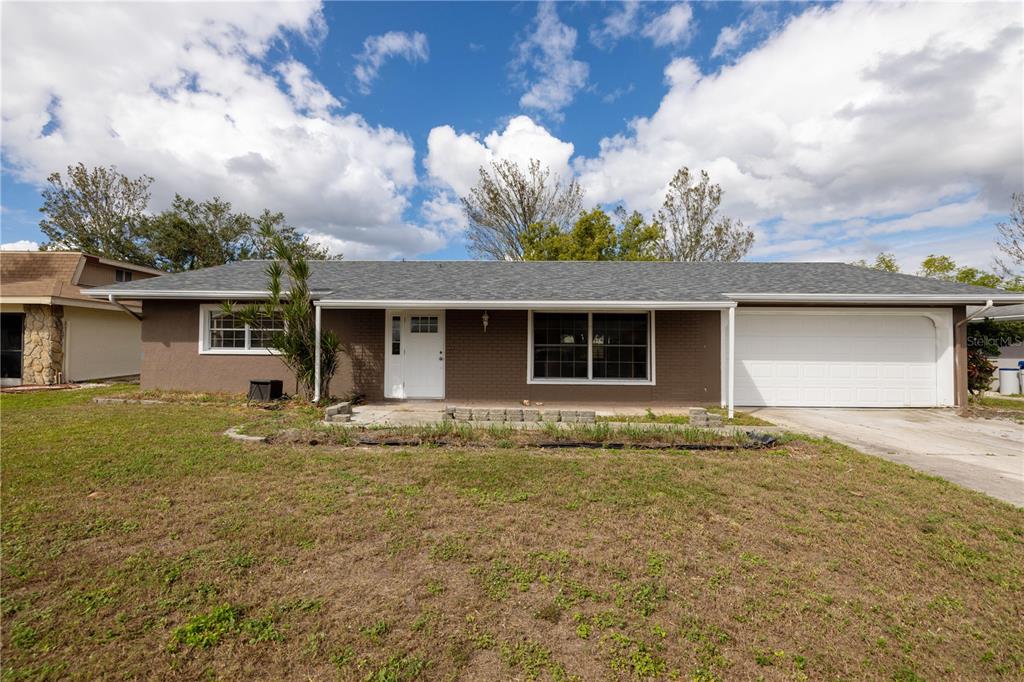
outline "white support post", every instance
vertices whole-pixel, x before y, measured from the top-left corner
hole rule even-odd
[[[731,420],[734,416],[734,395],[735,373],[735,317],[736,307],[730,307],[728,313],[728,357],[727,380],[727,415]]]
[[[314,302],[315,310],[315,341],[314,360],[315,364],[314,373],[315,382],[314,395],[314,403],[319,403],[321,397],[320,393],[321,379],[321,307]]]

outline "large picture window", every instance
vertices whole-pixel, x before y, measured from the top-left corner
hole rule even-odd
[[[219,305],[204,305],[201,309],[201,353],[264,353],[273,352],[270,345],[275,335],[284,331],[284,321],[282,316],[277,313],[260,317],[255,325],[246,324],[237,314],[226,314]]]
[[[650,313],[545,313],[537,312],[532,314],[532,337],[530,341],[532,354],[531,379],[540,381],[599,382],[651,382]]]

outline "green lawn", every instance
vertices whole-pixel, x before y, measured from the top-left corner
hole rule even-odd
[[[750,451],[541,450],[534,447],[372,447],[296,444],[250,445],[224,439],[222,430],[240,423],[258,431],[307,424],[313,413],[292,409],[269,411],[222,399],[154,405],[95,405],[96,390],[0,396],[2,452],[2,679],[211,678],[403,680],[492,679],[1021,679],[1024,667],[1020,604],[1024,602],[1024,511],[827,441],[791,439],[775,449]]]

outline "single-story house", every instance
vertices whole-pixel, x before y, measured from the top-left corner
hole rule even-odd
[[[40,385],[126,376],[139,374],[141,355],[141,303],[128,300],[99,300],[84,293],[91,288],[138,281],[164,274],[160,270],[72,251],[2,251],[0,256],[0,383],[5,386],[25,384]]]
[[[966,400],[966,305],[1024,303],[1024,295],[835,263],[513,262],[476,261],[416,262],[324,261],[309,264],[318,325],[337,333],[347,351],[329,389],[333,395],[361,394],[370,400],[423,398],[453,401],[548,401],[796,406],[923,407],[962,405]],[[142,388],[243,392],[251,379],[282,379],[288,391],[295,381],[265,345],[277,319],[252,329],[220,308],[221,301],[256,301],[267,295],[266,262],[249,261],[95,289],[90,294],[111,300],[142,299]]]

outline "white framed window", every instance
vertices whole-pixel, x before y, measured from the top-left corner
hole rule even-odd
[[[528,383],[653,385],[655,381],[654,352],[654,311],[531,311],[528,322]]]
[[[199,350],[200,354],[274,354],[278,352],[268,346],[275,334],[285,331],[284,318],[278,313],[260,317],[258,323],[254,325],[247,324],[236,314],[226,314],[219,304],[200,304]]]

